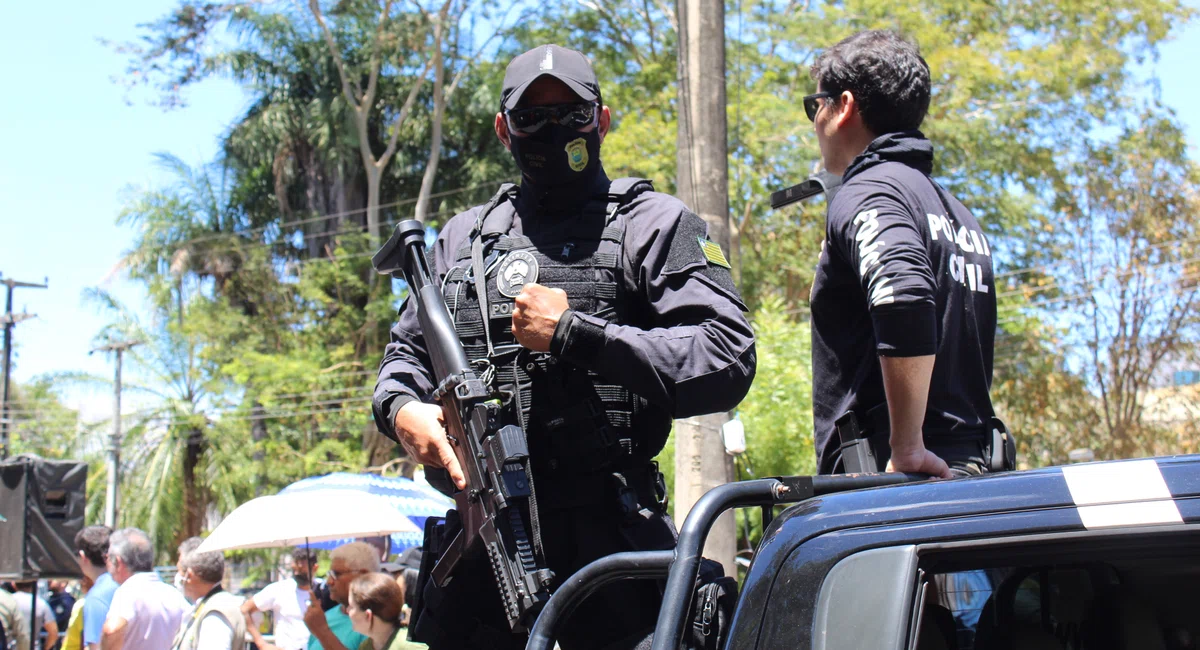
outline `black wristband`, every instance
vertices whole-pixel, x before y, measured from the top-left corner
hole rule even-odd
[[[602,352],[606,339],[604,327],[594,323],[572,312],[572,316],[564,327],[561,319],[553,338],[550,350],[562,358],[586,368],[593,367],[596,357]]]
[[[575,315],[575,310],[568,309],[561,314],[552,337],[549,350],[552,355],[560,356],[565,348],[571,325]]]
[[[382,432],[394,441],[399,443],[399,437],[395,429],[395,418],[401,408],[410,402],[419,401],[418,398],[408,394],[402,393],[395,396],[388,407],[388,419],[386,425],[387,430]]]

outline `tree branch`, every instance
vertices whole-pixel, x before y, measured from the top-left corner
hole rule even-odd
[[[357,111],[361,111],[366,107],[360,104],[361,89],[355,80],[353,87],[346,70],[346,66],[336,42],[333,37],[332,33],[325,21],[320,9],[318,0],[309,0],[309,8],[317,23],[330,50],[340,77],[343,92],[353,108]]]
[[[385,0],[377,25],[369,65],[370,69],[367,89],[363,96],[363,105],[370,107],[373,103],[381,67],[380,52],[381,43],[385,25],[390,16],[390,9],[393,0]],[[314,5],[317,0],[310,0]]]

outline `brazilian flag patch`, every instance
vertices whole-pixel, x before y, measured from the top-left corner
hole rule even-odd
[[[719,245],[702,237],[697,237],[701,249],[705,257],[709,263],[729,269],[731,268]]]

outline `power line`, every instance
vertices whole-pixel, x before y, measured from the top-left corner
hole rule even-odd
[[[261,414],[243,415],[234,415],[239,409],[234,408],[221,411],[203,412],[194,413],[194,417],[202,417],[206,420],[221,422],[228,421],[247,421],[281,419],[301,415],[319,413],[334,413],[359,410],[359,407],[348,407],[313,409],[306,407],[330,406],[373,401],[373,396],[363,396],[361,397],[346,397],[291,405],[298,410],[267,411]],[[164,426],[194,423],[191,419],[174,415],[163,417],[161,411],[154,409],[144,409],[123,414],[123,419],[145,416],[142,423],[152,422]],[[29,417],[14,421],[18,423],[45,421],[51,421],[55,418],[45,418]]]
[[[1107,291],[1092,282],[1088,287],[1077,293],[1060,296],[1041,302],[1028,304],[1025,308],[1036,309],[1043,309],[1049,306],[1081,300],[1099,294],[1111,293],[1111,290]],[[1178,288],[1169,286],[1160,288],[1161,290],[1141,295],[1142,300],[1174,293]],[[1183,282],[1200,279],[1200,270],[1191,273],[1183,274],[1175,278],[1175,282]],[[997,321],[998,326],[1020,320],[1027,315],[1023,314],[1015,314]]]
[[[271,224],[224,234],[205,235],[184,240],[176,243],[177,247],[214,240],[224,239],[230,236],[244,236],[263,232],[275,226],[281,231],[292,227],[360,213],[365,213],[368,208],[359,208],[345,211],[323,214],[278,224]],[[467,192],[488,187],[494,187],[504,180],[500,180],[475,185],[462,187],[431,194],[429,198],[439,198],[459,193]],[[411,198],[378,205],[378,209],[386,209],[416,203],[417,198]],[[444,211],[428,216],[441,216]],[[319,235],[326,235],[330,233],[315,233]]]
[[[997,274],[993,277],[997,280],[1004,278],[1041,271],[1045,271],[1070,264],[1070,260],[1064,260],[1042,265],[1029,267]],[[1145,250],[1148,252],[1156,249],[1175,244],[1183,244],[1192,243],[1200,241],[1200,235],[1195,237],[1179,238],[1173,240],[1169,240],[1148,246]]]
[[[1119,276],[1123,274],[1131,275],[1145,272],[1167,266],[1200,262],[1200,257],[1186,259],[1161,261],[1157,263],[1143,266],[1139,269],[1129,268],[1125,265],[1115,262],[1092,269],[1098,274],[1093,277],[1097,280],[1114,275]],[[1033,287],[1022,287],[997,293],[997,298],[1006,297],[1012,295],[1023,295],[1051,290],[1060,285],[1060,278],[1053,278],[1051,282]],[[1110,273],[1114,269],[1126,269],[1121,273]]]

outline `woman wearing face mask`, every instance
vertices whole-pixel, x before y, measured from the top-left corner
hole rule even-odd
[[[347,611],[355,631],[368,637],[357,650],[414,650],[427,647],[423,644],[410,643],[406,639],[405,629],[400,625],[404,594],[394,579],[384,573],[373,573],[360,576],[351,583]]]

